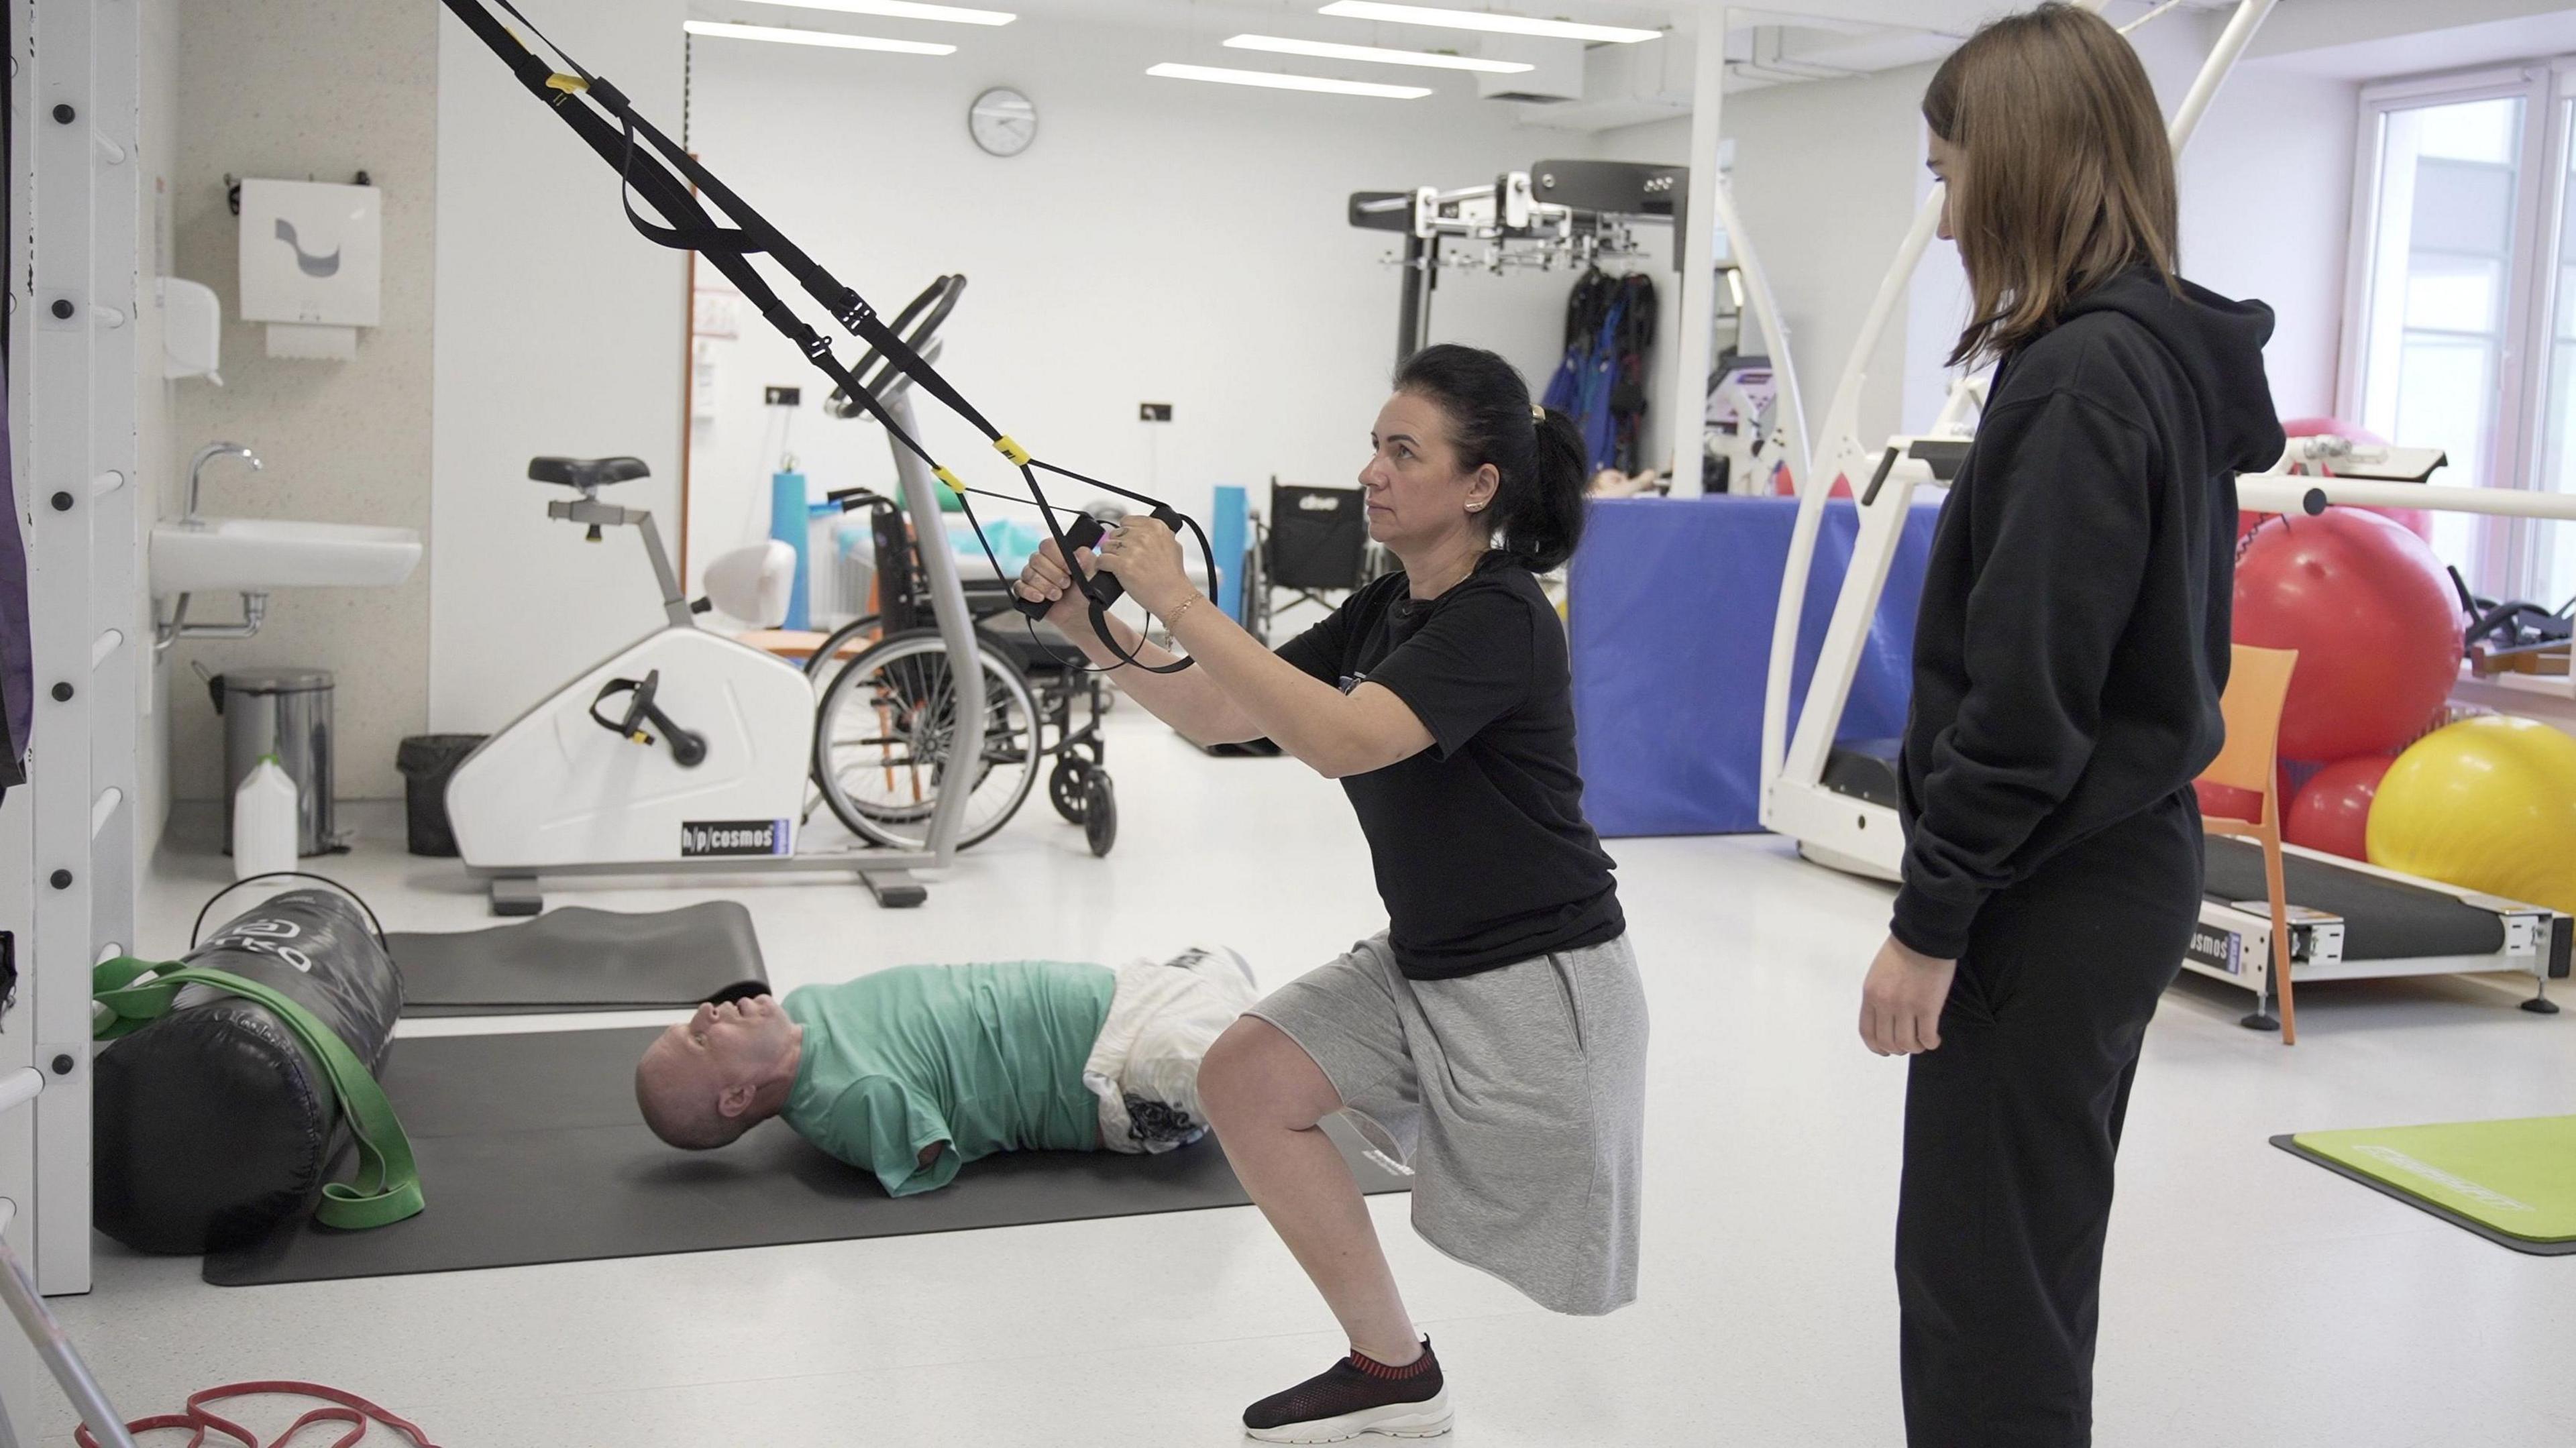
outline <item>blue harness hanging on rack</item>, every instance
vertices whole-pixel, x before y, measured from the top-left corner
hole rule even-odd
[[[1653,281],[1641,274],[1614,276],[1594,267],[1577,280],[1568,300],[1565,351],[1542,401],[1573,418],[1585,440],[1589,468],[1634,471],[1639,467],[1638,442],[1645,399],[1643,384],[1656,321]]]

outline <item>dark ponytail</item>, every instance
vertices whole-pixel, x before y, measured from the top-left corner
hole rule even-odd
[[[1418,351],[1398,368],[1394,388],[1429,399],[1447,416],[1450,443],[1465,471],[1492,463],[1502,478],[1489,515],[1496,546],[1534,573],[1560,566],[1573,554],[1583,528],[1589,453],[1574,419],[1553,409],[1537,415],[1525,380],[1505,359],[1491,352],[1454,344],[1437,344]]]

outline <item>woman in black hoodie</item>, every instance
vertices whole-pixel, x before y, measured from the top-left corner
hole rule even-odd
[[[2220,748],[2236,518],[2234,472],[2268,467],[2284,447],[2261,362],[2272,316],[2179,279],[2173,161],[2151,86],[2128,43],[2094,13],[2054,4],[1987,26],[1944,62],[1923,100],[1932,169],[1948,184],[1941,236],[1957,241],[1974,302],[1951,363],[1998,362],[1990,403],[1936,529],[1917,629],[1912,706],[1900,771],[1907,850],[1892,926],[1864,985],[1860,1031],[1873,1051],[1911,1056],[1897,1246],[1905,1410],[1913,1448],[2063,1448],[2090,1443],[2092,1361],[2116,1148],[2144,1029],[2184,955],[2202,891],[2201,829],[2190,783]]]

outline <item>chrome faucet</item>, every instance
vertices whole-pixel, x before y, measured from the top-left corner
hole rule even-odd
[[[253,470],[264,470],[264,464],[254,451],[237,443],[219,441],[210,444],[196,454],[189,468],[184,514],[180,522],[185,526],[202,526],[198,517],[201,472],[204,466],[213,459],[224,456],[237,456],[247,461]]]

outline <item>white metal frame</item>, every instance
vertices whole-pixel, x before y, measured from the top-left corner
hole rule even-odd
[[[1666,407],[1673,470],[1667,485],[1671,496],[1686,497],[1704,494],[1706,385],[1711,363],[1716,276],[1715,237],[1723,231],[1745,291],[1743,307],[1753,314],[1772,365],[1776,391],[1771,434],[1756,445],[1756,456],[1784,461],[1801,485],[1812,470],[1812,450],[1802,397],[1775,294],[1759,254],[1735,204],[1730,179],[1723,173],[1721,131],[1726,34],[1733,7],[1719,3],[1702,9],[1696,46],[1687,207],[1691,216],[1712,218],[1685,235],[1676,315],[1681,319]],[[1771,467],[1730,469],[1729,491],[1741,493],[1770,491]],[[1738,426],[1750,430],[1757,421],[1747,416]]]
[[[1929,469],[1902,456],[1905,438],[1875,450],[1859,441],[1858,416],[1870,356],[1899,308],[1917,265],[1936,232],[1946,192],[1938,183],[1930,189],[1875,296],[1826,412],[1811,467],[1796,477],[1799,499],[1773,632],[1764,709],[1760,819],[1766,828],[1797,839],[1807,857],[1852,872],[1894,881],[1903,853],[1896,811],[1829,790],[1822,779],[1916,490],[1932,478]],[[1855,490],[1859,534],[1794,731],[1789,704],[1805,597],[1824,509],[1835,483],[1847,479]],[[2170,123],[2170,138],[2178,155],[2275,0],[2241,0]],[[1945,422],[1960,424],[1973,398],[1956,388],[1942,412]]]
[[[136,763],[144,658],[137,554],[144,524],[136,456],[137,171],[139,23],[134,0],[37,0],[20,14],[41,42],[19,54],[20,218],[9,239],[33,252],[13,267],[12,461],[28,540],[36,707],[29,784],[0,808],[25,812],[27,852],[8,873],[28,880],[19,1003],[0,1035],[0,1070],[36,1065],[58,1077],[36,1104],[32,1182],[8,1180],[42,1291],[81,1292],[89,1287],[89,967],[133,941],[137,847]]]
[[[11,467],[29,571],[35,703],[28,782],[0,802],[0,927],[14,931],[20,975],[15,1006],[0,1014],[0,1102],[0,1147],[0,1294],[48,1366],[78,1365],[30,1292],[81,1293],[90,1287],[91,1183],[90,966],[132,944],[141,830],[137,795],[138,736],[149,657],[139,566],[146,510],[137,468],[140,21],[135,0],[10,0],[14,147],[7,263],[11,322],[9,381]],[[0,1395],[23,1405],[34,1365],[13,1340],[3,1340]],[[112,1443],[128,1441],[112,1422],[94,1423]]]

